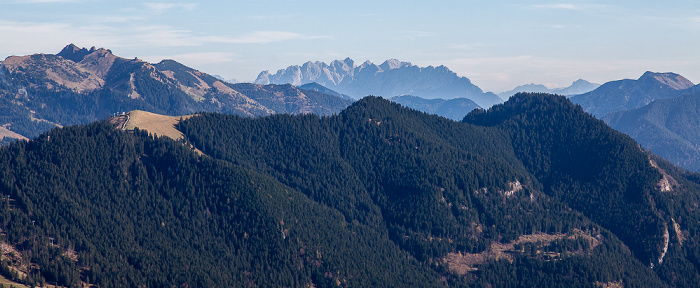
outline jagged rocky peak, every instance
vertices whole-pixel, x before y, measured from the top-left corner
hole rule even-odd
[[[350,72],[355,68],[355,64],[353,60],[351,58],[347,57],[347,58],[341,61],[342,60],[335,60],[331,62],[330,66],[337,70],[348,72]]]
[[[409,66],[412,64],[408,62],[403,62],[399,60],[395,59],[390,59],[388,60],[387,60],[379,66],[383,71],[386,71],[403,67]]]
[[[112,54],[112,50],[101,48],[97,50],[94,46],[89,49],[84,48],[80,48],[73,44],[69,44],[60,51],[57,55],[62,57],[65,59],[71,60],[77,63],[83,60],[87,56],[91,54],[96,52],[102,55]]]
[[[673,89],[677,90],[681,90],[689,88],[695,85],[690,81],[684,77],[678,74],[668,72],[666,73],[659,73],[648,71],[639,78],[639,81],[656,81],[668,86]]]

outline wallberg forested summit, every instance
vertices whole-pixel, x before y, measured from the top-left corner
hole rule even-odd
[[[206,112],[182,121],[176,126],[184,134],[184,143],[150,136],[146,132],[117,130],[105,123],[56,128],[31,141],[19,141],[0,149],[0,219],[3,275],[28,283],[53,283],[74,287],[89,283],[104,287],[110,286],[443,287],[588,287],[618,285],[626,287],[690,287],[700,282],[699,199],[700,175],[687,173],[640,149],[630,138],[611,129],[562,97],[542,94],[519,94],[487,111],[476,110],[458,122],[416,111],[377,97],[366,97],[334,116],[278,114],[257,118]],[[190,147],[198,148],[204,155],[195,154]]]

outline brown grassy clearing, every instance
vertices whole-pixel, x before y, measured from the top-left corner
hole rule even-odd
[[[29,139],[25,137],[10,130],[3,126],[0,126],[0,139],[2,139],[6,137],[23,140],[27,140]]]
[[[175,128],[175,126],[181,119],[183,120],[192,117],[192,115],[180,116],[167,116],[139,110],[135,110],[127,113],[128,118],[124,130],[132,130],[136,128],[148,131],[150,133],[159,136],[165,136],[175,140],[180,140],[184,138],[184,136],[180,131]]]
[[[517,240],[507,243],[492,243],[491,247],[482,253],[463,253],[459,252],[453,253],[449,253],[442,261],[448,264],[449,268],[454,272],[461,275],[467,274],[468,272],[477,270],[476,265],[484,263],[491,260],[497,260],[506,259],[512,261],[515,254],[523,253],[522,251],[515,249],[515,245],[527,243],[540,243],[541,246],[547,246],[552,242],[566,238],[570,239],[583,238],[587,240],[590,244],[591,249],[601,244],[600,241],[596,238],[581,230],[575,229],[574,232],[567,234],[552,234],[538,233],[530,235],[522,235]],[[561,255],[558,253],[550,253],[542,252],[538,250],[537,254],[547,259],[558,259]]]

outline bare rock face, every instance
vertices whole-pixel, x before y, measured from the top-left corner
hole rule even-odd
[[[279,70],[273,74],[267,71],[261,72],[254,83],[261,84],[283,84],[302,85],[314,82],[340,93],[348,95],[357,99],[370,95],[389,97],[404,95],[412,95],[427,99],[439,99],[467,98],[486,108],[503,101],[493,93],[483,91],[465,77],[460,77],[444,66],[432,67],[434,66],[420,67],[395,59],[390,59],[379,65],[367,61],[358,66],[352,59],[348,58],[343,60],[336,60],[328,64],[321,62],[307,62],[300,66],[295,65]]]

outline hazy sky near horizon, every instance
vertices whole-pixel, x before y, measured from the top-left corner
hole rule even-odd
[[[647,71],[679,73],[697,84],[700,77],[700,0],[654,1],[467,1],[412,1],[255,0],[239,1],[162,1],[42,0],[0,0],[0,58],[38,53],[56,54],[70,42],[82,47],[104,47],[125,58],[139,58],[151,62],[172,59],[207,73],[249,82],[265,69],[271,72],[308,61],[329,61],[351,57],[357,64],[369,60],[378,64],[393,57],[420,66],[443,65],[487,91],[502,92],[527,83],[545,84],[551,88],[567,86],[579,78],[599,83],[628,78],[637,78]]]

